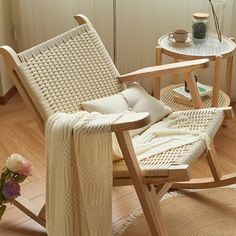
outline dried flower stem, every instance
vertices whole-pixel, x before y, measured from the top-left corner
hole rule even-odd
[[[213,17],[214,18],[214,22],[215,26],[219,41],[222,42],[222,35],[219,24],[219,21],[215,11],[214,6],[212,2],[212,0],[208,0],[211,6]]]

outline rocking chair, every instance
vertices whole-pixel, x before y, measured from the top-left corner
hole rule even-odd
[[[176,63],[146,68],[124,75],[120,76],[91,23],[85,16],[76,14],[75,18],[79,24],[79,26],[50,40],[18,54],[8,46],[0,47],[0,53],[3,57],[12,80],[26,104],[32,111],[40,129],[44,134],[44,125],[49,116],[57,112],[63,112],[72,113],[82,110],[81,102],[109,96],[119,93],[125,88],[124,82],[140,80],[178,73],[183,73],[195,103],[199,104],[199,97],[194,76],[195,72],[208,67],[208,59],[203,59]],[[222,177],[213,143],[213,139],[224,118],[233,118],[232,108],[199,109],[175,112],[188,117],[190,130],[204,129],[211,139],[211,147],[207,157],[213,178],[205,179],[191,179],[189,167],[206,149],[205,141],[199,141],[166,151],[138,162],[133,146],[129,130],[145,127],[151,119],[147,113],[125,114],[111,126],[116,135],[124,160],[114,161],[113,166],[114,186],[134,185],[152,235],[167,235],[167,230],[162,222],[159,203],[156,199],[160,199],[171,187],[181,189],[209,188],[232,184],[236,182],[236,173]],[[40,211],[36,211],[24,198],[14,200],[15,205],[40,224],[45,226],[45,204]],[[158,194],[154,201],[153,194]],[[178,126],[182,125],[180,120]]]

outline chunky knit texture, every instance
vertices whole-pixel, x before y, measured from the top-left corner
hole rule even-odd
[[[52,236],[98,236],[111,235],[112,191],[112,160],[111,123],[115,121],[121,115],[101,115],[93,113],[80,112],[73,114],[57,113],[49,118],[46,127],[46,145],[47,167],[47,189],[46,198],[47,202],[46,213],[48,234]]]

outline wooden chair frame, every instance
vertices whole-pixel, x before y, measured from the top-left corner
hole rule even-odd
[[[150,121],[150,117],[148,113],[139,113],[137,114],[125,115],[112,124],[112,131],[115,132],[131,178],[114,179],[113,184],[117,186],[133,184],[137,193],[139,199],[148,223],[152,235],[167,235],[167,230],[164,225],[161,218],[159,202],[153,200],[153,193],[157,193],[157,198],[160,199],[171,187],[180,189],[199,188],[209,188],[232,184],[236,182],[236,172],[229,175],[221,175],[219,164],[216,157],[216,153],[213,145],[207,158],[212,174],[213,178],[204,179],[190,180],[191,177],[189,169],[189,165],[173,166],[166,175],[155,178],[147,178],[143,177],[134,150],[129,132],[129,130],[139,128],[147,125]],[[177,73],[183,73],[191,93],[196,108],[201,108],[201,102],[196,85],[195,79],[193,79],[193,74],[197,71],[208,67],[209,59],[200,59],[191,61],[181,62],[151,67],[139,70],[119,77],[119,80],[123,82],[145,79],[152,77],[156,77],[154,84],[159,82],[159,77],[165,75],[173,75]],[[4,58],[8,72],[13,82],[27,106],[30,108],[43,134],[44,134],[44,121],[32,100],[22,84],[19,74],[18,67],[21,63],[16,53],[10,47],[4,46],[0,48],[0,53]],[[45,204],[40,210],[36,210],[29,201],[22,197],[20,197],[12,202],[16,206],[41,225],[46,227],[45,212]],[[75,18],[79,24],[87,24],[90,28],[92,26],[89,20],[84,15],[76,15]],[[221,108],[225,111],[226,118],[233,118],[232,107],[228,108]],[[156,188],[152,188],[155,184]]]

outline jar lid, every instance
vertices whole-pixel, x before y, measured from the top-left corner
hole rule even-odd
[[[209,17],[209,13],[193,13],[193,17],[197,19],[207,19]]]

